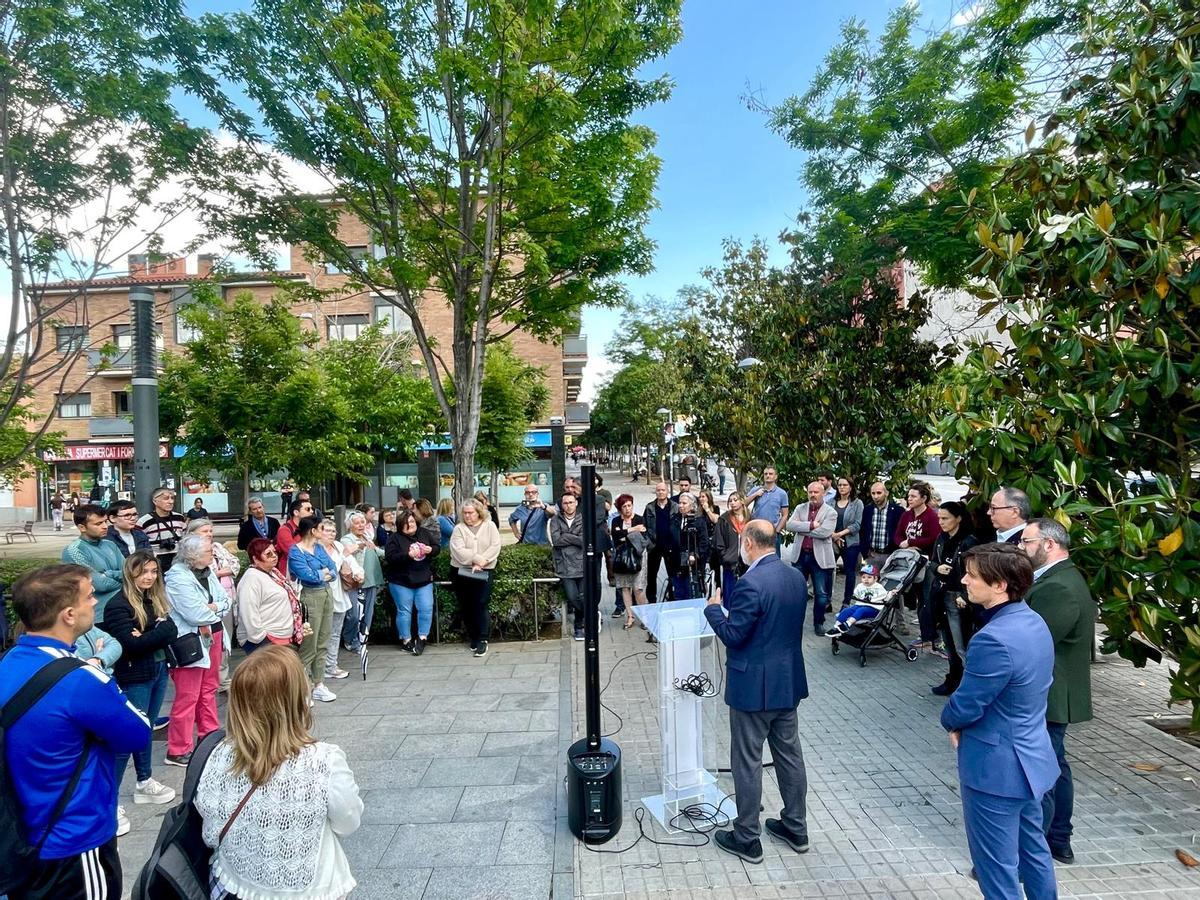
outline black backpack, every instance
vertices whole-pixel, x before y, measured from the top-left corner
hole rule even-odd
[[[219,729],[205,736],[194,750],[185,775],[182,802],[166,813],[150,856],[133,885],[131,900],[210,900],[210,862],[213,850],[204,843],[202,832],[203,820],[194,803],[199,781],[209,757],[216,746],[225,736],[225,732]]]
[[[33,873],[34,865],[43,846],[73,795],[84,770],[91,746],[91,737],[85,740],[83,751],[63,792],[50,814],[45,832],[36,845],[30,844],[19,816],[19,802],[7,762],[6,738],[8,730],[65,676],[86,663],[75,657],[61,657],[53,660],[38,671],[5,703],[0,714],[0,896],[12,893],[23,885]]]

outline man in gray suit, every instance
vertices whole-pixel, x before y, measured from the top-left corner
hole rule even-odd
[[[762,756],[764,741],[770,745],[784,805],[779,819],[769,818],[764,822],[767,833],[802,854],[809,849],[805,808],[807,786],[805,766],[798,736],[797,705],[809,695],[800,643],[807,603],[805,580],[799,572],[783,563],[774,552],[775,532],[771,522],[755,518],[745,526],[740,539],[740,556],[749,569],[736,583],[728,599],[728,618],[724,611],[719,589],[710,597],[704,613],[713,631],[728,649],[725,700],[730,709],[731,767],[735,785],[737,814],[733,829],[715,832],[714,841],[720,849],[753,864],[763,862],[759,823],[763,769]]]
[[[794,533],[801,545],[794,565],[806,579],[811,579],[814,599],[813,627],[816,634],[823,636],[825,631],[825,616],[830,604],[835,564],[832,536],[836,527],[837,515],[833,507],[825,504],[825,487],[819,480],[808,484],[808,503],[797,506],[784,529]]]

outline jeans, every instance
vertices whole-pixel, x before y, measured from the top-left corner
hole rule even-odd
[[[969,610],[959,608],[955,599],[956,595],[938,589],[933,593],[942,604],[944,615],[942,622],[943,639],[950,663],[949,673],[946,678],[946,683],[956,688],[961,682],[963,675],[967,636],[964,619]]]
[[[718,475],[718,494],[724,495],[725,489],[726,476],[722,474],[723,475]]]
[[[584,579],[580,577],[575,578],[561,577],[560,582],[568,609],[572,613],[574,629],[578,631],[584,629]]]
[[[405,643],[412,639],[412,611],[415,604],[417,612],[417,635],[422,638],[427,638],[432,628],[434,593],[433,583],[417,588],[412,588],[389,582],[388,589],[396,608],[396,626],[398,638]]]
[[[338,652],[340,648],[340,636],[347,612],[333,612],[325,660],[325,676],[331,676],[338,668]]]
[[[173,756],[179,756],[190,752],[193,748],[193,727],[200,739],[220,727],[217,711],[217,697],[220,663],[223,652],[223,644],[219,634],[213,636],[213,641],[209,648],[210,665],[206,668],[194,666],[172,669],[170,675],[175,691],[167,732],[167,753]]]
[[[341,632],[343,642],[352,650],[356,652],[360,647],[360,635],[364,634],[369,635],[375,608],[375,601],[378,588],[374,586],[355,589],[346,593],[352,604],[351,610],[347,613]]]
[[[130,702],[147,716],[152,725],[158,719],[168,680],[168,671],[165,661],[161,661],[156,664],[154,677],[148,681],[121,685],[122,690]],[[151,778],[152,738],[143,748],[133,753],[136,777],[139,782]],[[118,783],[124,773],[131,753],[117,754],[115,772]]]
[[[815,631],[820,631],[824,625],[826,612],[829,605],[834,570],[822,568],[817,564],[814,554],[811,550],[806,551],[802,550],[799,554],[795,566],[807,579],[811,578],[814,598],[814,605],[813,626]]]
[[[858,577],[858,566],[861,550],[861,544],[846,544],[842,551],[844,586],[841,609],[851,605],[853,601],[852,597]]]
[[[727,609],[729,598],[738,579],[738,577],[731,567],[727,565],[722,569],[722,603]]]
[[[1073,780],[1071,770],[1066,757],[1064,742],[1067,725],[1062,723],[1047,722],[1047,730],[1060,767],[1060,775],[1054,786],[1042,797],[1043,826],[1050,848],[1059,848],[1069,846],[1073,830],[1071,819],[1073,814]]]
[[[863,604],[853,604],[853,603],[844,607],[837,615],[837,623],[844,624],[849,620],[853,618],[855,622],[859,622],[876,617],[879,611],[877,608]]]

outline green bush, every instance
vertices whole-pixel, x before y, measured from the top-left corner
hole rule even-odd
[[[0,582],[3,586],[6,597],[10,597],[12,584],[22,575],[29,571],[49,565],[61,563],[61,559],[41,558],[17,558],[0,560]],[[11,631],[11,626],[18,620],[10,602],[6,602],[4,611]]]
[[[550,547],[543,545],[516,544],[502,548],[498,559],[489,606],[493,637],[497,639],[529,640],[536,637],[540,623],[535,620],[533,606],[533,578],[554,578]],[[448,586],[436,585],[435,590],[435,629],[440,628],[439,641],[454,641],[464,638],[464,628],[453,590]],[[397,641],[395,626],[395,607],[385,586],[378,594],[372,628],[372,641],[376,643],[392,643]],[[557,604],[559,592],[554,584],[539,585],[539,618],[543,617],[550,606]],[[450,554],[442,551],[434,561],[435,581],[449,581],[451,568]]]

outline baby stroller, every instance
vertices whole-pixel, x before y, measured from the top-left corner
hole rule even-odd
[[[895,630],[903,613],[905,594],[921,581],[926,561],[916,549],[899,549],[888,557],[879,576],[879,582],[889,591],[884,606],[874,617],[857,622],[844,634],[831,639],[832,653],[836,655],[840,652],[840,644],[845,643],[859,650],[859,666],[865,667],[867,650],[894,646],[906,655],[909,662],[915,661],[919,654],[898,637]]]

